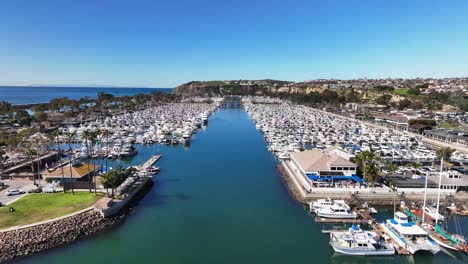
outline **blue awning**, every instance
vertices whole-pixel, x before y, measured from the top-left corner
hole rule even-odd
[[[308,174],[307,176],[310,180],[315,181],[338,181],[351,180],[355,182],[362,183],[363,183],[362,179],[359,176],[355,175],[350,176],[340,175],[331,175],[323,176],[312,174]]]

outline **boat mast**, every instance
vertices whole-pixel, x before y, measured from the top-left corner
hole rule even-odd
[[[429,172],[426,172],[425,183],[425,188],[424,195],[423,206],[422,221],[424,224],[425,220],[425,212],[426,204],[427,194],[427,190],[428,176]]]
[[[435,226],[437,226],[437,224],[439,216],[439,211],[440,195],[441,183],[443,168],[443,157],[441,160],[441,166],[439,176],[438,194],[437,201],[436,209],[436,213],[437,213],[435,218]]]

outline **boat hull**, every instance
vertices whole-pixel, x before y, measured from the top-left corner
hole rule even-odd
[[[376,256],[387,255],[394,255],[395,251],[393,247],[390,249],[391,248],[377,250],[366,248],[352,249],[341,246],[336,244],[332,242],[330,242],[331,247],[333,248],[335,252],[348,255],[364,256],[368,256],[372,255]]]
[[[413,244],[412,242],[408,242],[403,238],[399,236],[385,224],[382,224],[383,229],[384,229],[386,234],[390,236],[395,243],[399,246],[405,248],[412,254],[414,254],[419,251],[428,251],[435,255],[437,253],[440,251],[440,247],[436,244],[437,245],[431,245],[427,243],[421,244],[423,243]]]
[[[325,213],[318,211],[317,214],[318,216],[326,218],[341,219],[355,219],[357,218],[357,214],[339,214]]]

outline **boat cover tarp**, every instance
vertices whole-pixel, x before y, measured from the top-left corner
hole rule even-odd
[[[436,223],[435,229],[436,231],[449,240],[457,245],[461,244],[460,243],[459,241],[453,238],[449,235],[445,233],[443,229],[437,224]]]

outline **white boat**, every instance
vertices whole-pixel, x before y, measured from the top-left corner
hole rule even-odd
[[[332,206],[328,207],[324,207],[316,211],[318,216],[327,218],[348,219],[353,219],[357,218],[357,213],[352,211],[348,205],[344,203],[338,202],[334,202]]]
[[[395,252],[393,245],[379,238],[375,232],[363,231],[358,225],[354,225],[346,232],[330,232],[330,245],[334,250],[336,252],[348,255],[393,255]]]
[[[386,234],[391,237],[394,242],[399,246],[405,248],[412,254],[414,254],[419,251],[428,251],[434,254],[440,251],[439,245],[433,240],[429,237],[427,232],[419,226],[412,222],[408,222],[408,218],[403,212],[396,212],[394,215],[394,219],[387,219],[381,226]]]
[[[329,198],[325,198],[327,199],[319,199],[313,202],[310,202],[309,204],[309,208],[311,212],[315,213],[320,209],[330,207],[335,203],[340,203],[345,204],[345,201],[343,200],[333,200]]]
[[[333,200],[329,199],[331,198],[327,198],[325,199],[319,199],[313,202],[310,202],[309,204],[309,208],[310,212],[316,212],[320,209],[327,207],[331,207],[333,204]]]
[[[434,205],[428,205],[424,207],[425,214],[426,214],[432,218],[433,219],[439,221],[444,221],[445,219],[445,217],[439,213],[436,206]]]
[[[130,144],[128,145],[124,145],[124,146],[120,152],[119,155],[123,157],[129,157],[137,154],[138,152],[138,150],[131,145]]]

